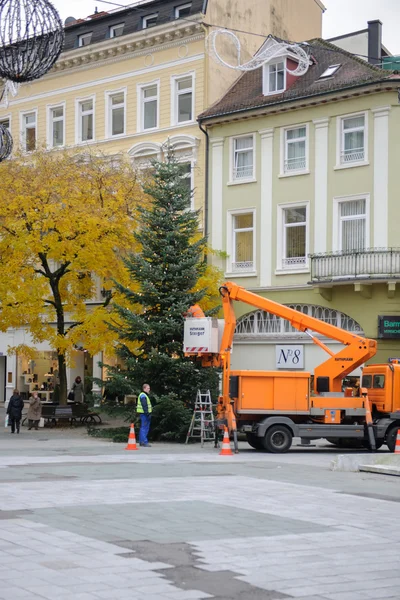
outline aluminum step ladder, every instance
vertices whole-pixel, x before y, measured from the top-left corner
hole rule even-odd
[[[195,407],[185,442],[187,444],[190,438],[200,438],[201,442],[201,447],[203,447],[205,442],[215,442],[215,428],[213,406],[210,391],[202,392],[198,389],[195,403]]]

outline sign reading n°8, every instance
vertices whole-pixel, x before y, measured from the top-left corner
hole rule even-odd
[[[291,345],[287,344],[285,345],[276,345],[276,369],[304,369],[304,345]]]

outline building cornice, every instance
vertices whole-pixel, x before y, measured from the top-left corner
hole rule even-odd
[[[348,88],[343,88],[339,90],[326,92],[318,95],[311,95],[267,105],[262,105],[255,107],[240,109],[223,114],[197,119],[201,124],[205,124],[208,127],[227,123],[235,121],[264,117],[287,112],[291,112],[317,106],[330,104],[363,96],[398,91],[400,84],[400,80],[384,80],[366,84],[354,85]]]
[[[105,65],[140,56],[147,55],[156,51],[164,50],[203,39],[206,35],[200,16],[192,18],[198,23],[184,23],[177,21],[156,27],[139,31],[125,36],[109,39],[92,46],[88,45],[62,54],[49,74],[42,79],[50,79],[65,75],[67,71],[80,71],[92,68],[96,64]]]

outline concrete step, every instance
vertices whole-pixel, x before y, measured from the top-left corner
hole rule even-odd
[[[400,470],[400,454],[389,453],[381,451],[376,453],[366,452],[359,454],[351,453],[347,454],[337,455],[331,463],[331,470],[335,471],[350,472],[355,472],[359,471],[361,466],[381,467],[393,467]]]

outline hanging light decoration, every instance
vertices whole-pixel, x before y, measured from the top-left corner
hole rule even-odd
[[[13,140],[9,129],[2,124],[0,124],[0,162],[1,162],[8,158],[11,154],[13,146]]]
[[[0,76],[8,80],[19,83],[35,80],[46,74],[55,63],[62,50],[64,41],[64,30],[62,22],[56,8],[47,0],[0,0]]]
[[[215,29],[207,36],[207,46],[208,52],[216,62],[226,67],[243,72],[255,70],[272,60],[289,55],[297,62],[295,69],[285,68],[289,73],[295,76],[301,76],[308,72],[310,64],[310,58],[308,54],[301,45],[278,40],[270,35],[267,38],[268,43],[265,43],[261,48],[251,59],[246,62],[241,62],[241,44],[239,38],[231,31],[223,29]],[[217,48],[217,39],[224,38],[233,44],[236,54],[236,64],[229,63],[222,57]]]

